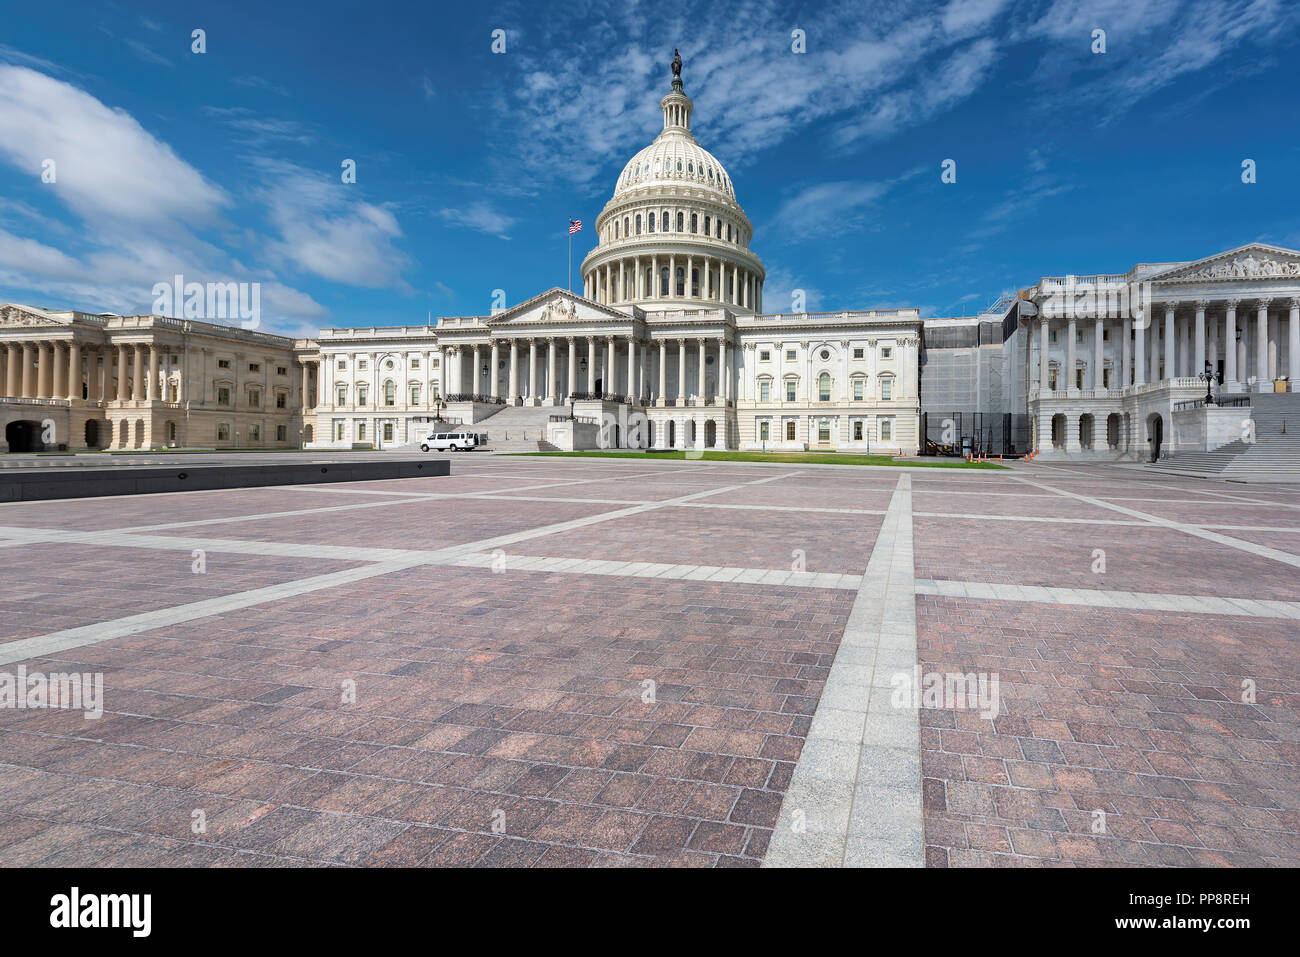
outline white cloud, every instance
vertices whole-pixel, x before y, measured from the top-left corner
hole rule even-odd
[[[229,199],[224,192],[152,135],[125,111],[113,109],[76,87],[25,67],[0,64],[0,158],[39,180],[44,159],[56,162],[57,181],[48,185],[54,198],[96,227],[115,228],[123,223],[147,224],[173,220],[193,225],[214,222]]]
[[[453,225],[495,236],[502,239],[509,239],[508,230],[515,224],[515,219],[494,209],[489,203],[479,201],[470,203],[464,207],[440,209],[438,215]]]
[[[114,109],[72,85],[18,65],[0,64],[0,159],[29,177],[32,199],[43,189],[81,224],[75,228],[48,217],[24,199],[0,200],[0,284],[7,299],[20,292],[40,301],[54,300],[89,310],[140,313],[151,309],[153,285],[180,272],[193,281],[248,281],[262,284],[262,305],[271,327],[323,318],[329,312],[307,294],[282,283],[268,268],[248,269],[224,249],[200,237],[204,228],[225,229],[225,211],[234,204],[230,196],[122,110]],[[56,160],[56,182],[41,182],[41,162],[47,158]],[[43,238],[23,236],[14,229],[35,228]],[[64,249],[50,244],[56,236]]]
[[[392,244],[403,235],[399,223],[391,211],[359,199],[358,184],[343,184],[339,175],[328,175],[283,161],[261,158],[254,163],[263,175],[263,185],[254,192],[267,205],[269,218],[280,237],[267,245],[271,252],[295,267],[329,280],[367,288],[403,286],[400,273],[410,260]]]

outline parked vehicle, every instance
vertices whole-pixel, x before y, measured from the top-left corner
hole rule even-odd
[[[420,445],[421,451],[468,451],[474,449],[478,442],[478,436],[473,433],[460,432],[430,434]]]

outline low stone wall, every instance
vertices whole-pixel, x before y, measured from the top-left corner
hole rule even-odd
[[[27,501],[185,491],[378,480],[382,479],[445,476],[450,474],[450,462],[444,459],[394,459],[347,462],[262,464],[210,464],[154,466],[106,466],[102,467],[14,470],[15,474],[0,474],[0,501]]]
[[[1248,431],[1252,413],[1251,407],[1202,407],[1193,409],[1174,410],[1172,417],[1174,435],[1173,448],[1177,451],[1211,451],[1229,443],[1243,438]]]

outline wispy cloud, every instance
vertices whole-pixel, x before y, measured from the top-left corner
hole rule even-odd
[[[444,208],[438,211],[438,215],[450,224],[505,239],[510,239],[508,232],[515,222],[514,218],[498,211],[488,203],[483,201],[476,201],[459,208]]]

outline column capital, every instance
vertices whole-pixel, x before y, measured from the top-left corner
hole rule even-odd
[[[1237,307],[1241,299],[1231,298],[1225,300],[1225,306],[1227,311],[1235,312]]]
[[[1199,312],[1204,312],[1211,303],[1211,301],[1207,299],[1198,299],[1195,303],[1196,307]]]
[[[1267,310],[1272,301],[1272,297],[1261,297],[1256,300],[1258,310]]]
[[[1177,300],[1167,300],[1162,303],[1167,313],[1174,311],[1179,304]]]
[[[1300,296],[1290,298],[1289,305],[1292,310],[1300,309]]]

